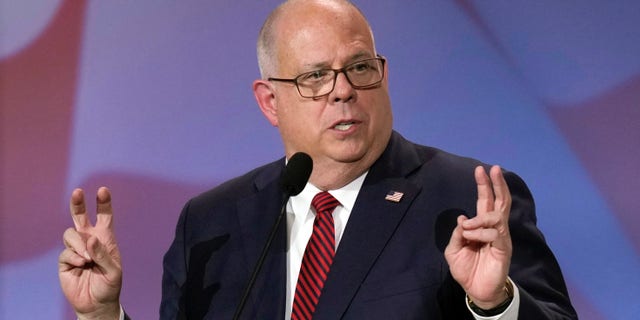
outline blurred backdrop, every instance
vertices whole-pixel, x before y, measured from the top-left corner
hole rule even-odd
[[[161,259],[173,236],[173,231],[181,206],[190,197],[259,165],[284,155],[277,131],[262,117],[251,91],[251,81],[259,77],[254,48],[257,33],[266,15],[279,1],[158,1],[0,0],[0,115],[1,119],[0,234],[0,319],[74,319],[58,285],[57,262],[63,230],[73,225],[68,212],[68,198],[73,187],[84,187],[91,201],[99,185],[109,186],[113,193],[117,234],[122,251],[125,276],[121,302],[136,319],[156,319],[160,299]],[[370,20],[379,52],[387,57],[396,130],[415,141],[500,165],[523,176],[536,198],[539,225],[559,260],[581,319],[632,319],[640,313],[640,215],[640,168],[640,1],[515,1],[445,0],[368,1],[355,1]]]

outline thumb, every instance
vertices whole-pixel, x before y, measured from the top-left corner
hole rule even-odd
[[[97,237],[91,236],[87,241],[87,250],[89,255],[95,264],[99,269],[109,280],[114,281],[118,281],[115,279],[119,274],[119,267],[114,259],[108,251],[105,245],[101,243]]]

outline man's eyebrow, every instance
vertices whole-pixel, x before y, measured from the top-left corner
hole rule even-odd
[[[331,69],[331,63],[327,61],[323,61],[319,62],[313,63],[308,63],[303,65],[303,70],[313,71],[321,69]]]
[[[375,56],[368,52],[364,51],[357,53],[351,57],[348,61],[350,61],[346,64],[353,62],[359,61],[360,60],[374,58]]]
[[[304,64],[302,68],[303,73],[316,71],[322,69],[332,69],[331,64],[325,61],[321,62]],[[348,65],[355,62],[366,59],[375,58],[371,53],[366,51],[362,51],[357,53],[353,55],[345,61],[344,65]]]
[[[325,62],[317,62],[319,63],[309,64],[305,64],[303,68],[307,70],[312,71],[320,69],[330,69],[331,67],[329,63]]]

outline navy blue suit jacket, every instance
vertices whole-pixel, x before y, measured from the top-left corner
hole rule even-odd
[[[477,190],[473,172],[479,161],[453,155],[437,149],[413,144],[394,132],[385,151],[370,169],[358,196],[319,301],[314,319],[473,319],[466,307],[464,291],[451,277],[442,251],[448,240],[458,214],[475,215]],[[271,228],[280,210],[282,193],[278,183],[285,161],[280,159],[227,182],[190,200],[180,216],[174,241],[164,258],[163,293],[160,315],[161,319],[231,319]],[[513,253],[510,275],[520,290],[521,299],[519,319],[576,319],[559,267],[537,226],[533,200],[527,187],[519,177],[507,171],[506,178],[513,198],[510,226],[513,243]],[[283,319],[285,312],[286,258],[286,228],[282,224],[243,312],[243,319]],[[400,202],[384,200],[390,190],[404,193]]]

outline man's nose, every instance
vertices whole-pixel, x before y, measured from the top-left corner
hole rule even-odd
[[[332,93],[332,100],[335,102],[346,102],[351,100],[355,98],[356,91],[348,80],[345,72],[341,72],[337,74],[335,81],[334,89]]]

